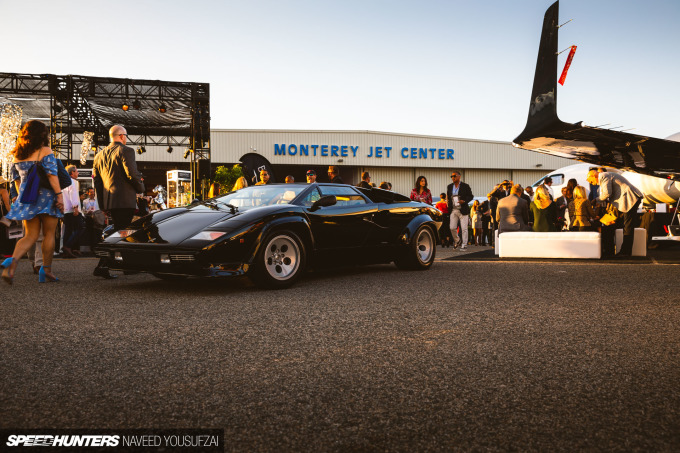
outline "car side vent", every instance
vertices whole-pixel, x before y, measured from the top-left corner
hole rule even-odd
[[[109,253],[105,251],[95,251],[95,256],[102,257],[109,257]]]
[[[189,255],[171,254],[170,257],[171,261],[195,261],[195,257],[193,255]]]

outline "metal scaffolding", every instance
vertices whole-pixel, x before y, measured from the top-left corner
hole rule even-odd
[[[0,103],[13,103],[21,106],[24,112],[24,119],[38,119],[50,122],[51,144],[56,155],[68,164],[79,160],[80,152],[77,146],[82,144],[84,131],[94,132],[94,145],[98,150],[109,143],[108,129],[115,124],[123,125],[129,134],[140,137],[135,143],[141,145],[163,145],[185,147],[190,151],[193,186],[195,191],[203,186],[199,170],[210,163],[210,100],[209,83],[177,82],[68,75],[0,73]]]

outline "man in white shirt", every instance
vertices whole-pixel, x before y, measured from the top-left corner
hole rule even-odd
[[[64,201],[64,238],[62,250],[64,257],[69,258],[74,258],[81,255],[77,248],[79,246],[79,240],[84,231],[84,222],[81,215],[81,208],[79,194],[78,170],[74,165],[70,165],[65,168],[72,179],[72,184],[66,188],[62,190]]]
[[[82,201],[83,212],[86,217],[93,215],[96,211],[100,210],[97,201],[95,197],[95,189],[89,187],[87,197]]]
[[[85,236],[92,252],[94,247],[99,241],[101,237],[101,232],[105,225],[105,215],[100,209],[95,196],[95,188],[89,188],[88,190],[87,197],[82,201],[83,213],[85,220],[86,231]]]

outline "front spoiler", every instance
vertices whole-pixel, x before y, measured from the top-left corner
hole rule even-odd
[[[102,248],[98,246],[95,250],[96,255],[105,261],[110,270],[122,271],[143,272],[155,274],[170,275],[189,277],[230,277],[243,275],[249,270],[249,264],[240,262],[206,262],[196,250],[180,250],[176,249],[170,250],[157,249],[153,250],[145,250],[126,248],[110,247]],[[170,258],[170,263],[161,263],[162,254]],[[113,258],[117,254],[119,259]]]

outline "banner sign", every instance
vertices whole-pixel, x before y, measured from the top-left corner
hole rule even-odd
[[[570,66],[576,50],[577,46],[571,46],[571,49],[569,53],[563,70],[560,78],[558,82],[560,85],[564,85],[568,70]]]
[[[277,144],[274,145],[274,156],[297,156],[314,157],[318,156],[323,157],[363,157],[379,159],[384,158],[389,159],[391,155],[406,159],[454,160],[454,149],[448,148],[435,148],[419,147],[395,149],[390,146],[370,146],[366,149],[362,149],[358,146],[348,145],[329,145],[307,144]]]

